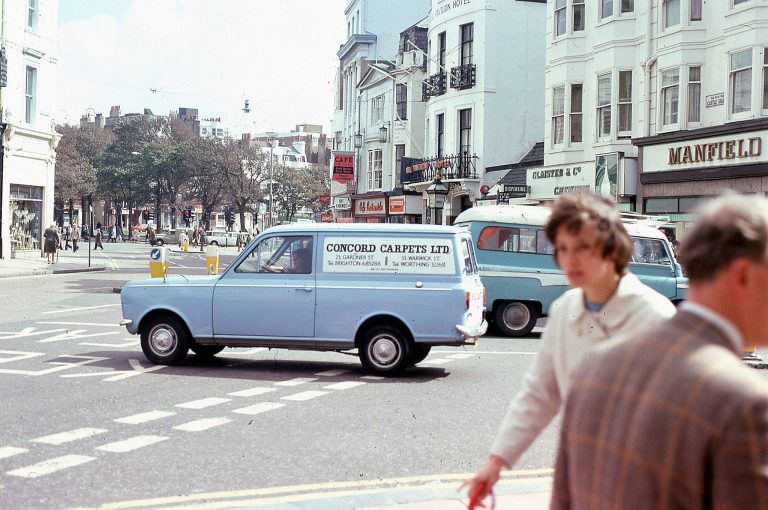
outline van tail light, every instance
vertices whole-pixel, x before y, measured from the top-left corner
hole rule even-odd
[[[468,290],[465,294],[466,311],[470,309],[471,294]]]

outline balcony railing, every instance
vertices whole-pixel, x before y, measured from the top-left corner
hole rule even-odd
[[[439,174],[442,179],[477,179],[476,164],[478,156],[474,154],[465,153],[460,155],[458,154],[429,159],[419,163],[414,164],[405,168],[402,177],[402,184],[412,184],[431,181]]]
[[[358,193],[357,192],[357,182],[358,181],[354,180],[346,183],[346,189],[347,193],[352,194]]]
[[[442,95],[446,92],[447,85],[446,72],[441,72],[430,76],[425,80],[424,80],[422,89],[423,95],[423,100],[425,101],[430,97]]]
[[[466,65],[456,66],[451,69],[451,82],[450,84],[451,88],[459,89],[461,90],[471,88],[476,84],[476,64],[466,64]]]

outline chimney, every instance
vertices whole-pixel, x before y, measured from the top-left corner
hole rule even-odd
[[[112,106],[110,109],[110,117],[120,117],[121,115],[121,108],[118,104],[117,106]]]

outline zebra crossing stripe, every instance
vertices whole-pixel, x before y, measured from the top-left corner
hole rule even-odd
[[[168,437],[151,435],[139,435],[129,439],[106,444],[98,447],[95,449],[102,451],[116,453],[125,453],[158,443],[165,440],[169,439]]]
[[[91,437],[100,434],[106,433],[107,429],[93,428],[81,428],[74,430],[41,437],[30,440],[33,442],[42,443],[52,445],[59,445],[74,441]]]
[[[5,447],[0,447],[0,459],[6,458],[20,454],[25,453],[29,450],[22,448],[7,446]]]
[[[79,455],[67,455],[51,459],[29,466],[6,472],[7,475],[25,478],[35,478],[80,465],[95,460],[95,457]]]

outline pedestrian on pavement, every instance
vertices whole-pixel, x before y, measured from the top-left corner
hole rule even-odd
[[[123,228],[122,227],[122,223],[118,224],[116,228],[117,231],[116,235],[120,242],[124,242],[125,241]]]
[[[60,243],[56,226],[55,224],[51,224],[44,232],[43,236],[44,240],[44,251],[47,263],[53,263],[55,259],[56,250]]]
[[[499,429],[487,463],[474,477],[465,483],[471,496],[480,493],[482,499],[489,494],[499,478],[501,469],[515,464],[539,434],[559,412],[570,385],[570,372],[592,347],[614,338],[621,338],[652,325],[675,314],[675,308],[667,298],[646,286],[627,270],[632,249],[632,243],[614,203],[609,200],[590,193],[567,194],[555,202],[545,230],[547,238],[554,246],[554,260],[565,274],[572,288],[553,303],[542,337],[540,352],[524,378],[522,390],[515,396]]]
[[[57,249],[58,250],[64,249],[64,232],[61,226],[57,226],[56,228],[58,236],[58,240]]]
[[[116,243],[117,238],[116,229],[115,225],[113,223],[109,228],[109,242],[112,243]]]
[[[150,224],[147,229],[147,234],[148,240],[150,245],[153,246],[156,244],[156,235],[153,227]]]
[[[72,238],[72,225],[67,225],[65,228],[64,232],[64,236],[65,242],[64,249],[65,251],[69,249]]]
[[[73,253],[76,253],[78,250],[79,230],[77,224],[73,224],[71,229],[72,233],[72,241]]]
[[[104,250],[102,242],[102,236],[103,236],[101,228],[97,228],[95,232],[95,236],[94,251],[99,248],[103,250]]]
[[[768,382],[739,360],[744,347],[768,346],[768,199],[733,195],[714,199],[701,210],[698,219],[680,245],[680,260],[689,279],[689,288],[676,316],[655,326],[638,328],[634,337],[623,343],[610,342],[596,349],[574,373],[564,412],[551,505],[553,509],[621,508],[630,510],[657,509],[768,509]]]
[[[237,252],[239,252],[242,250],[245,243],[245,234],[241,229],[237,234],[236,242]]]

